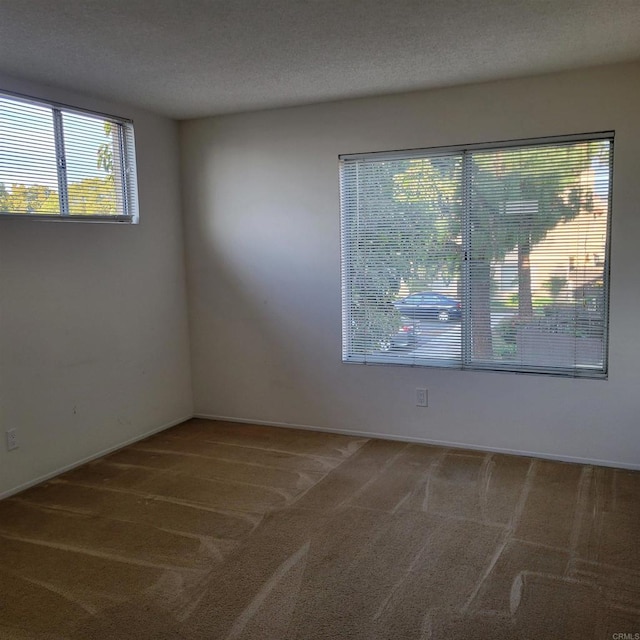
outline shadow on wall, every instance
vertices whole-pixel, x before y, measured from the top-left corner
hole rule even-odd
[[[324,292],[313,257],[304,254],[303,245],[288,246],[272,220],[269,229],[261,229],[249,212],[239,225],[236,219],[232,225],[217,223],[213,216],[198,219],[197,252],[206,258],[206,265],[192,274],[190,284],[192,299],[197,301],[191,319],[194,377],[195,413],[235,418],[306,424],[311,415],[315,426],[332,424],[322,393],[314,393],[314,389],[321,388],[320,379],[327,376],[320,369],[327,342],[335,352],[335,362],[340,362],[340,339],[339,274],[336,267],[336,291]],[[329,308],[318,302],[336,297],[336,305]],[[326,325],[336,327],[335,335],[326,333]],[[278,398],[286,398],[287,406],[278,403]],[[255,229],[251,235],[245,229]]]

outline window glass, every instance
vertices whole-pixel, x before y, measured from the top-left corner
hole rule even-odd
[[[136,180],[133,125],[128,121],[18,96],[0,95],[0,215],[18,215],[26,218],[85,219],[131,222],[137,221]]]
[[[343,280],[343,359],[348,362],[384,362],[595,377],[607,375],[608,271],[612,134],[597,135],[432,151],[428,150],[346,156],[341,158],[342,266]],[[417,343],[400,349],[380,350],[398,326],[400,311],[416,320]]]

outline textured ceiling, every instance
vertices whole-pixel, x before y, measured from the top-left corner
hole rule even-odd
[[[184,118],[395,92],[533,74],[640,58],[640,0],[96,0],[0,0],[0,72],[138,105],[177,118]]]

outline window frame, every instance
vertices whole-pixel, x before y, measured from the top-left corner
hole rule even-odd
[[[134,124],[132,119],[122,117],[51,100],[31,96],[11,91],[0,89],[0,97],[22,103],[50,109],[52,113],[53,131],[56,159],[56,173],[58,181],[58,194],[61,203],[60,212],[56,214],[0,212],[0,219],[25,220],[51,222],[83,222],[94,223],[139,224],[138,192]],[[61,117],[66,113],[80,115],[111,123],[117,127],[118,135],[117,146],[119,154],[119,166],[118,181],[121,186],[122,206],[124,212],[115,214],[74,214],[69,212],[68,195],[69,182],[66,172],[66,159],[64,149],[65,143]]]
[[[342,154],[338,156],[340,187],[341,273],[342,327],[342,362],[346,364],[391,365],[470,371],[490,371],[502,373],[543,375],[553,377],[606,380],[609,373],[610,289],[611,239],[613,188],[613,175],[615,130],[603,131],[455,145],[448,145],[400,150]],[[342,167],[345,162],[360,160],[387,161],[426,158],[433,156],[461,154],[463,164],[470,161],[472,152],[497,150],[530,146],[541,147],[549,145],[609,140],[609,169],[606,230],[603,264],[603,368],[555,368],[551,366],[524,365],[517,363],[501,366],[495,361],[474,361],[471,355],[471,318],[469,266],[470,244],[469,186],[462,173],[463,207],[463,248],[464,256],[461,263],[461,281],[463,290],[460,347],[461,353],[460,362],[450,362],[441,358],[411,357],[395,354],[366,355],[354,354],[349,348],[351,317],[351,290],[347,266],[350,249],[347,231],[346,200]]]

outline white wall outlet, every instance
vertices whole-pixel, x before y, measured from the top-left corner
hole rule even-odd
[[[416,406],[423,407],[428,407],[428,392],[426,388],[416,388]]]
[[[17,430],[15,429],[10,429],[6,431],[6,446],[8,451],[14,450],[18,448]]]

